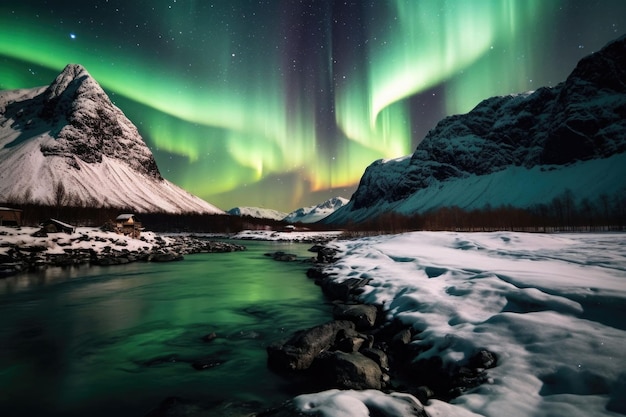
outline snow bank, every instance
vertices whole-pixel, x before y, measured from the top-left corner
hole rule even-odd
[[[105,232],[97,228],[85,227],[77,227],[73,233],[55,233],[42,237],[31,236],[41,228],[28,227],[14,228],[0,226],[0,254],[6,254],[12,247],[17,246],[21,248],[28,247],[45,247],[44,254],[63,254],[66,249],[91,249],[98,253],[102,252],[107,246],[126,250],[132,252],[155,249],[175,243],[175,238],[163,237],[153,232],[147,231],[141,232],[141,240],[111,232]]]
[[[438,355],[447,363],[463,361],[478,348],[485,348],[499,355],[498,367],[489,370],[490,383],[477,387],[448,404],[433,400],[425,407],[430,416],[571,416],[611,416],[626,412],[626,355],[623,346],[626,335],[626,236],[622,234],[570,234],[476,233],[417,232],[401,235],[373,237],[332,243],[341,251],[342,258],[327,270],[341,280],[351,277],[373,278],[362,296],[364,302],[383,304],[390,318],[396,317],[420,331],[412,343],[426,347],[417,359]],[[364,415],[357,406],[352,413],[342,411],[342,402],[318,401],[338,411],[334,415],[357,416]]]
[[[332,240],[338,237],[343,232],[339,231],[314,231],[282,231],[260,230],[245,230],[229,237],[233,239],[246,240],[281,241],[300,242],[324,242]]]

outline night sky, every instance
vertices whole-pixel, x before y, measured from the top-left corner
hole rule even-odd
[[[68,1],[0,0],[0,90],[48,85],[68,62],[83,65],[139,129],[155,156],[163,176],[224,210],[237,206],[257,206],[289,211],[339,195],[349,199],[366,167],[374,160],[409,155],[427,132],[445,115],[468,112],[484,98],[553,86],[565,79],[578,60],[626,32],[626,0],[376,0],[372,1],[278,0],[132,0]]]

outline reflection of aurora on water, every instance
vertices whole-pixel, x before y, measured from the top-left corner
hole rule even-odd
[[[239,205],[265,206],[287,211],[337,195],[349,197],[366,166],[378,158],[391,158],[409,154],[427,131],[443,116],[468,111],[487,96],[525,91],[564,80],[578,59],[626,31],[626,2],[606,1],[592,5],[586,1],[475,1],[403,0],[346,2],[277,0],[200,2],[191,0],[138,2],[110,1],[55,1],[48,8],[33,0],[25,0],[16,5],[0,5],[0,88],[7,89],[46,85],[68,62],[82,63],[137,126],[154,153],[164,176],[223,209]]]

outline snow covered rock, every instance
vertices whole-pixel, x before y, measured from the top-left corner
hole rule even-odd
[[[132,207],[136,212],[207,213],[223,213],[219,209],[162,178],[154,158],[133,123],[112,102],[94,78],[81,65],[69,64],[48,87],[0,92],[0,195],[6,201],[17,203],[30,203],[95,207]]]
[[[506,205],[525,207],[548,201],[569,188],[576,195],[593,199],[602,194],[614,195],[624,183],[626,143],[626,35],[607,45],[601,50],[581,60],[566,81],[552,88],[541,88],[533,92],[486,99],[467,114],[447,117],[428,133],[411,156],[390,160],[378,160],[367,168],[356,191],[348,204],[324,219],[324,223],[342,223],[362,220],[390,211],[406,214],[423,212],[433,208],[456,206],[467,209]]]
[[[300,208],[290,213],[283,218],[284,221],[291,223],[314,223],[325,218],[341,207],[347,204],[348,200],[342,197],[335,197],[315,206]]]
[[[420,402],[414,397],[408,394],[394,392],[387,394],[374,390],[357,391],[353,390],[338,390],[334,389],[318,393],[300,395],[278,409],[260,415],[264,417],[284,417],[297,415],[304,416],[329,417],[368,417],[372,416],[383,417],[423,417],[427,416]]]

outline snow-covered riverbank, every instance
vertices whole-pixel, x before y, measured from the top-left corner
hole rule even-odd
[[[416,232],[412,233],[333,242],[331,246],[339,249],[341,258],[326,270],[340,281],[350,278],[372,278],[362,295],[362,302],[384,304],[388,315],[413,326],[417,333],[412,342],[424,348],[418,359],[440,356],[446,364],[461,363],[480,347],[497,353],[499,365],[489,371],[489,382],[465,393],[449,403],[431,399],[424,407],[430,416],[585,416],[613,416],[626,413],[626,355],[623,346],[626,335],[626,234],[560,234]],[[362,416],[367,407],[351,407],[355,412],[348,412],[344,404],[358,402],[362,395],[348,391],[307,395],[305,411],[325,410],[324,416]]]
[[[48,266],[67,266],[88,263],[108,265],[132,262],[137,260],[166,261],[176,260],[189,253],[230,251],[244,249],[241,246],[223,242],[215,242],[183,235],[172,235],[166,236],[151,232],[143,232],[139,239],[111,232],[103,231],[97,228],[81,227],[77,228],[71,233],[59,233],[41,234],[39,228],[27,227],[16,228],[10,227],[0,227],[0,277]]]

